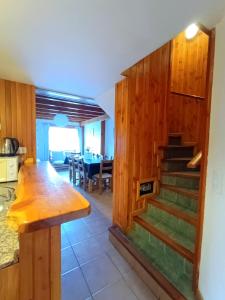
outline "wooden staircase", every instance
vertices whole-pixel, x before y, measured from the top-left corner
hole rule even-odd
[[[199,187],[200,175],[199,168],[188,170],[187,163],[194,157],[196,144],[190,144],[186,145],[182,143],[182,133],[171,133],[168,138],[168,145],[160,148],[164,153],[161,163],[159,193],[156,197],[148,199],[148,206],[146,211],[140,215],[134,217],[134,224],[132,229],[128,234],[129,239],[161,274],[179,291],[183,294],[185,298],[191,300],[195,299],[193,288],[193,268],[196,244],[196,229],[198,216],[197,213],[198,209]]]

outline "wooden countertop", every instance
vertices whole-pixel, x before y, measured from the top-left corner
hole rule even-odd
[[[19,233],[29,232],[48,227],[61,224],[65,222],[85,216],[90,213],[90,205],[88,201],[68,183],[62,179],[48,162],[43,162],[36,164],[22,166],[19,173],[18,186],[16,192],[17,197],[10,208],[8,214],[8,218],[10,225],[14,226]]]

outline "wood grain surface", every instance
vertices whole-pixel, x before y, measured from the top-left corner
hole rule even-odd
[[[0,137],[14,137],[18,139],[21,146],[27,147],[27,153],[24,157],[30,157],[36,160],[36,118],[35,95],[35,88],[34,86],[11,81],[0,79],[0,125],[1,123]]]
[[[47,228],[51,226],[58,225],[65,222],[88,215],[90,212],[90,205],[88,201],[68,183],[62,179],[48,162],[43,162],[36,165],[34,164],[22,166],[19,175],[18,187],[16,193],[17,197],[10,209],[8,213],[9,221],[20,233],[25,232],[31,232],[43,228]]]

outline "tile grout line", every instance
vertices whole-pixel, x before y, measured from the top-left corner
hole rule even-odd
[[[78,266],[81,272],[83,278],[87,286],[89,292],[91,296],[91,299],[92,297],[93,299],[92,294],[90,287],[83,271],[79,261],[77,258],[76,254],[72,246],[71,245],[73,253],[78,263]]]

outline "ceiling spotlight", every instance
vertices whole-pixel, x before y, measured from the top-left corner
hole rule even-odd
[[[186,28],[185,33],[186,38],[190,40],[191,39],[195,37],[199,30],[199,27],[195,24],[194,23],[190,25]]]

